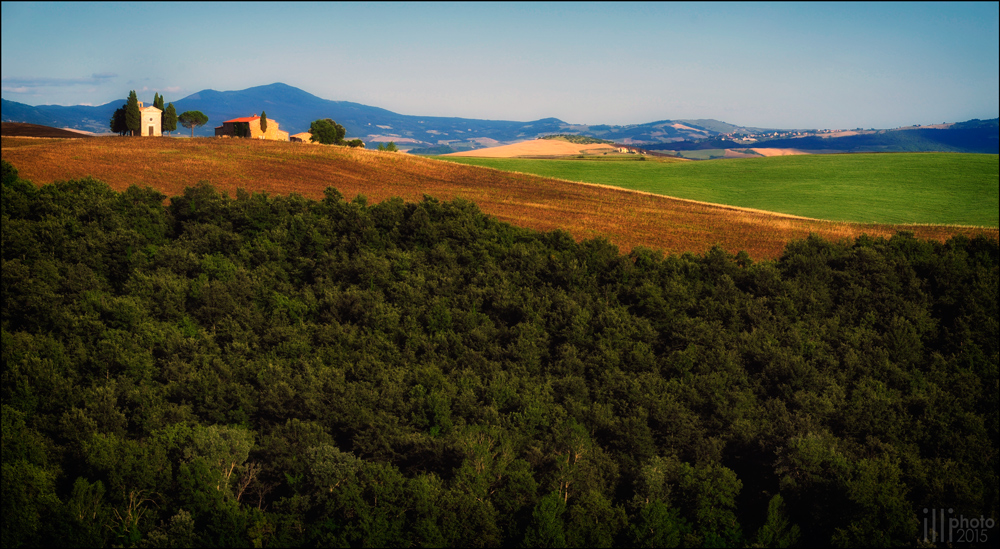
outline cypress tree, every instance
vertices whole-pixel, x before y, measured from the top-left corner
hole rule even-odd
[[[153,106],[159,109],[161,113],[161,133],[164,129],[165,117],[165,113],[164,100],[163,96],[158,94],[154,94],[154,101]]]
[[[260,128],[262,133],[266,133],[267,125],[267,119],[266,112],[264,111],[263,110],[260,119]]]
[[[177,127],[178,117],[173,103],[169,103],[163,115],[163,124],[161,130],[169,132],[176,131]]]
[[[128,130],[126,123],[126,117],[127,103],[116,110],[110,121],[110,127],[112,132],[116,133],[120,136],[124,135]]]
[[[141,113],[138,106],[138,102],[136,93],[133,89],[129,95],[126,108],[126,126],[133,136],[141,130]]]

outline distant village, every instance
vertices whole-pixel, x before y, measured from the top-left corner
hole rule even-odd
[[[751,143],[760,140],[782,138],[789,138],[819,136],[827,136],[832,137],[850,131],[859,133],[863,131],[860,128],[856,130],[834,130],[830,129],[802,131],[774,131],[751,133],[740,131],[721,135],[720,138],[725,138],[744,143]]]

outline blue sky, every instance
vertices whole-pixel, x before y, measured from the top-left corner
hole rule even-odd
[[[886,128],[997,117],[1000,103],[999,3],[530,3],[522,4],[278,3],[2,3],[2,97],[27,104],[96,105],[124,98],[132,88],[147,102],[158,91],[170,102],[206,88],[226,91],[281,81],[326,99],[352,101],[407,114],[528,121],[549,116],[579,124],[634,124],[664,119],[713,118],[740,125],[787,128]]]

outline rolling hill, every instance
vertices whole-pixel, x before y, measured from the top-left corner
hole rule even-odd
[[[983,121],[973,120],[949,125],[943,128],[907,128],[831,138],[809,137],[769,140],[756,143],[756,147],[781,148],[792,148],[815,151],[835,150],[845,152],[965,152],[991,154],[1000,154],[1000,124],[997,119]]]
[[[95,136],[78,130],[68,130],[41,125],[13,122],[2,122],[2,135],[6,136],[29,137],[58,138],[88,138]]]
[[[4,122],[26,123],[57,128],[65,128],[100,133],[109,133],[109,122],[115,110],[125,104],[125,99],[113,101],[99,106],[70,106],[48,105],[32,106],[0,98],[0,118]]]
[[[902,229],[924,238],[944,239],[957,234],[985,234],[996,239],[997,230],[920,225],[915,226],[838,223],[680,199],[598,185],[578,183],[387,152],[281,142],[217,139],[124,138],[116,137],[70,140],[2,137],[2,157],[36,185],[92,176],[121,191],[132,185],[149,186],[171,197],[181,194],[185,188],[207,182],[232,195],[239,189],[285,195],[296,193],[312,198],[323,198],[326,187],[334,187],[347,197],[362,195],[374,203],[397,197],[416,202],[426,195],[445,201],[460,198],[474,202],[483,212],[515,225],[542,230],[563,229],[578,239],[604,237],[625,252],[640,246],[670,253],[705,252],[715,244],[732,253],[745,250],[754,258],[773,258],[781,254],[788,242],[814,233],[830,239],[853,238],[861,234],[889,236]]]
[[[976,119],[952,124],[943,124],[938,127],[910,127],[884,130],[855,132],[851,131],[832,135],[826,134],[760,140],[750,143],[735,140],[728,136],[715,137],[679,142],[644,145],[648,150],[690,151],[756,148],[791,149],[820,153],[824,152],[851,153],[876,152],[957,152],[991,154],[1000,154],[1000,124],[997,119],[985,120]]]
[[[674,197],[776,212],[806,217],[849,222],[920,223],[996,227],[998,223],[998,159],[996,155],[964,153],[920,153],[808,155],[793,155],[770,158],[724,159],[708,162],[650,158],[637,162],[612,161],[627,155],[565,159],[474,157],[470,153],[440,157],[460,163],[560,179],[613,186]],[[507,146],[483,151],[487,153],[517,146]]]
[[[573,143],[563,139],[534,139],[511,144],[472,151],[467,151],[451,153],[445,156],[452,157],[474,156],[479,157],[504,158],[543,156],[596,155],[616,153],[617,149],[613,144],[603,143]]]

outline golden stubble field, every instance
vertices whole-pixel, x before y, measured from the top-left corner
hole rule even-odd
[[[814,233],[833,240],[855,237],[863,233],[887,237],[900,230],[911,231],[920,237],[944,240],[956,234],[998,236],[998,230],[940,226],[907,226],[837,223],[695,202],[618,189],[456,164],[404,154],[297,143],[205,138],[201,139],[104,137],[85,139],[48,139],[3,136],[2,158],[16,166],[21,176],[39,185],[91,175],[122,191],[132,184],[151,187],[171,196],[182,194],[184,188],[205,181],[234,197],[237,188],[271,195],[297,193],[313,199],[322,198],[324,189],[331,186],[350,199],[362,193],[372,204],[394,196],[418,202],[425,194],[443,200],[462,198],[476,203],[483,212],[509,223],[540,230],[564,229],[578,239],[603,236],[626,252],[640,245],[669,253],[704,252],[715,244],[732,253],[745,250],[756,259],[779,257],[787,242]]]
[[[501,158],[508,158],[540,156],[569,156],[582,154],[589,155],[598,155],[617,152],[617,147],[606,143],[588,144],[572,143],[567,141],[555,139],[533,139],[512,144],[447,154],[442,156]]]

